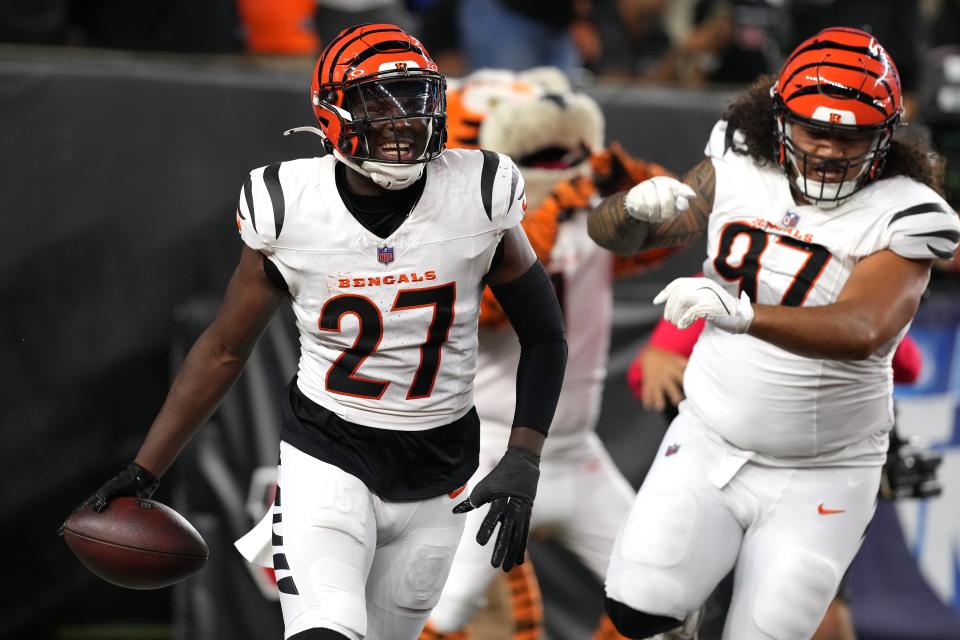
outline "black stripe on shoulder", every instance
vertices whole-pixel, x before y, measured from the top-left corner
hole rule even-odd
[[[273,554],[273,566],[274,570],[289,570],[290,568],[288,561],[285,554]]]
[[[248,209],[250,215],[251,223],[255,231],[257,231],[254,211],[252,191],[252,183],[251,176],[249,172],[244,182],[243,189],[244,196]],[[240,217],[244,219],[242,213],[240,213]]]
[[[724,132],[724,147],[723,156],[734,147],[734,137],[735,129],[728,124]]]
[[[942,204],[935,202],[925,203],[913,206],[899,212],[892,217],[888,226],[900,219],[909,216],[927,213],[951,213]]]
[[[284,197],[279,177],[279,172],[281,163],[276,163],[268,166],[264,169],[263,177],[271,202],[273,210],[275,223],[275,237],[279,238],[284,221],[285,213],[285,204]]]
[[[278,590],[282,593],[286,593],[292,595],[299,595],[298,591],[292,576],[286,576],[277,581]]]
[[[516,188],[519,182],[519,171],[515,164],[512,168],[510,195],[508,202],[508,207],[512,206],[513,198],[516,192]]]
[[[956,242],[960,241],[960,232],[954,230],[947,229],[943,230],[933,231],[920,233],[910,234],[910,237],[924,237],[941,238],[952,242]]]
[[[928,250],[937,257],[941,259],[947,260],[951,259],[955,256],[955,252],[947,251],[943,251],[938,249],[934,247],[927,243]]]
[[[499,164],[499,156],[496,152],[485,150],[481,150],[483,157],[483,163],[481,175],[481,195],[484,208],[487,216],[492,222],[492,199],[494,182]]]

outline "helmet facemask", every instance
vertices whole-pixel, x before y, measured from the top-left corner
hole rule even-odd
[[[388,189],[400,189],[410,185],[423,175],[424,164],[438,157],[445,150],[445,81],[439,73],[428,71],[413,70],[402,73],[393,71],[371,75],[338,88],[340,106],[322,100],[316,105],[334,113],[340,122],[339,145],[332,150],[338,159]]]
[[[354,160],[398,164],[413,164],[427,162],[437,157],[443,149],[442,131],[444,127],[445,89],[442,77],[437,74],[413,74],[405,76],[390,75],[384,78],[372,77],[350,84],[344,91],[343,109],[347,111],[352,127],[346,127],[346,139],[354,138],[356,142],[348,155]]]
[[[798,120],[788,115],[778,117],[777,139],[781,150],[780,164],[792,179],[799,192],[812,202],[823,207],[835,207],[874,180],[878,176],[888,149],[892,131],[865,131],[857,129],[845,130]],[[826,135],[857,136],[868,136],[870,141],[867,151],[861,155],[840,157],[819,155],[804,150],[794,142],[794,129],[797,125],[820,131]],[[836,179],[837,175],[842,176],[840,180]]]

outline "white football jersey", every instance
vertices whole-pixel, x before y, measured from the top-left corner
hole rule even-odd
[[[578,434],[594,430],[599,413],[607,362],[612,311],[613,255],[595,244],[589,237],[586,226],[587,211],[580,211],[559,225],[558,235],[546,266],[557,291],[565,319],[568,356],[563,385],[545,449],[547,456],[550,451],[581,444]],[[513,420],[516,392],[516,374],[520,351],[518,339],[510,327],[484,328],[480,331],[479,366],[476,381],[477,408],[483,430],[482,444],[500,450],[505,446]]]
[[[717,123],[705,151],[716,169],[716,196],[708,227],[708,253],[703,273],[735,295],[744,289],[754,302],[769,305],[816,306],[834,303],[858,260],[886,249],[904,257],[921,260],[952,256],[960,236],[960,220],[948,204],[929,187],[902,176],[875,181],[832,209],[795,205],[787,178],[776,165],[760,167],[753,160],[730,150],[725,121]],[[684,379],[687,400],[679,409],[736,447],[749,451],[772,464],[883,464],[887,447],[887,433],[893,423],[891,358],[906,329],[870,357],[862,361],[818,359],[799,356],[752,336],[729,334],[708,323],[692,354]]]
[[[268,256],[288,283],[300,336],[299,389],[309,398],[348,421],[366,426],[399,430],[422,430],[448,424],[465,414],[473,404],[473,379],[476,367],[477,331],[482,283],[503,233],[520,222],[526,203],[521,175],[509,157],[488,151],[449,150],[428,165],[423,193],[404,223],[385,240],[365,229],[344,206],[335,182],[333,156],[284,162],[253,170],[242,189],[237,220],[244,243]]]

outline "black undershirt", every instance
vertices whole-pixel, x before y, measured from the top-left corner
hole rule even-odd
[[[345,164],[337,162],[335,168],[335,182],[341,198],[348,210],[360,224],[380,238],[387,238],[400,227],[421,197],[426,181],[426,173],[413,185],[401,190],[383,190],[382,195],[371,196],[355,194],[350,190],[347,181]]]
[[[369,427],[349,422],[306,397],[299,389],[295,377],[282,404],[282,440],[317,459],[337,467],[358,478],[375,494],[387,500],[422,500],[453,492],[464,485],[478,468],[479,456],[480,422],[475,408],[471,408],[465,415],[449,424],[419,431],[404,431]]]

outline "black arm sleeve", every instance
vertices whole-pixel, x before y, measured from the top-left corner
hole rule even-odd
[[[564,376],[567,352],[562,311],[548,274],[540,262],[536,261],[522,276],[505,284],[491,287],[492,292],[503,309],[517,334],[521,345],[521,353],[517,373],[517,398],[513,425],[532,428],[546,435],[553,419]]]

